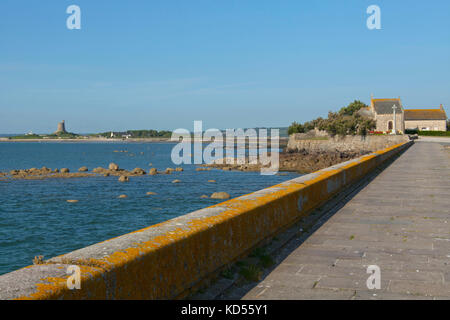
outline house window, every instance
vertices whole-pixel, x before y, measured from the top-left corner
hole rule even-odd
[[[388,130],[392,130],[393,128],[393,123],[394,122],[390,121],[388,123]]]

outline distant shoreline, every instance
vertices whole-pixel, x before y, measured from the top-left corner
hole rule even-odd
[[[125,139],[103,138],[72,139],[71,138],[61,139],[9,139],[6,137],[0,137],[0,143],[16,143],[14,142],[23,143],[30,142],[37,143],[35,142],[44,143],[107,143],[173,143],[175,144],[180,142],[178,141],[172,141],[171,138],[162,138],[158,137],[150,138],[131,138]],[[284,148],[287,144],[289,138],[281,137],[279,140],[279,147]],[[270,139],[268,140],[267,147],[271,147]],[[211,143],[211,141],[206,141],[206,140],[201,143]],[[245,144],[246,148],[248,147],[248,139]],[[227,143],[223,140],[224,145]]]
[[[57,143],[66,142],[177,142],[175,141],[171,141],[170,138],[137,138],[121,139],[107,138],[109,139],[103,138],[98,138],[76,139],[69,138],[65,139],[9,139],[6,137],[1,137],[0,142],[59,142]]]
[[[152,142],[179,142],[177,141],[172,141],[171,138],[163,138],[159,137],[147,138],[130,138],[126,139],[106,138],[88,138],[82,139],[84,138],[76,139],[71,138],[53,139],[33,139],[35,138],[27,139],[10,139],[7,137],[0,137],[0,142],[60,142],[91,142],[89,141],[96,142],[142,142],[140,141],[147,142],[145,141]],[[280,137],[279,140],[281,141],[288,140],[288,137]],[[206,142],[212,142],[210,141],[203,141]],[[225,141],[225,139],[222,140]]]

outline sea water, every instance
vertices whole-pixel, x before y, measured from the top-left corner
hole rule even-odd
[[[14,180],[0,181],[0,275],[31,264],[35,256],[42,255],[46,259],[158,223],[213,205],[222,201],[200,196],[223,191],[234,197],[249,193],[295,178],[299,174],[291,173],[269,176],[254,172],[226,171],[215,169],[208,171],[196,171],[197,165],[180,165],[185,171],[149,176],[130,177],[130,181],[126,183],[117,182],[117,176],[49,179],[41,180]],[[2,142],[0,146],[0,171],[5,172],[15,169],[41,168],[45,166],[49,168],[69,168],[71,172],[76,172],[81,166],[87,166],[90,171],[96,167],[108,167],[109,163],[114,162],[121,168],[129,170],[139,167],[147,171],[153,166],[163,172],[167,167],[175,168],[170,156],[174,143],[76,142]],[[69,199],[79,200],[79,203],[67,203]],[[122,194],[127,194],[128,198],[122,199],[117,197]],[[180,179],[181,183],[171,183],[175,179]],[[149,196],[146,192],[154,192],[158,194]],[[215,183],[207,182],[214,179]]]

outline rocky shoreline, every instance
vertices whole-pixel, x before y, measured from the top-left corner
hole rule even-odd
[[[70,172],[69,168],[51,169],[46,167],[26,169],[18,169],[7,172],[0,172],[0,181],[11,179],[39,180],[55,178],[73,178],[103,176],[117,176],[120,182],[125,182],[129,181],[129,177],[147,175],[168,174],[183,171],[182,167],[172,168],[168,168],[163,171],[159,171],[155,168],[150,168],[148,172],[141,168],[136,168],[131,171],[119,168],[117,164],[111,163],[108,168],[98,167],[91,170],[84,166],[79,168],[77,172]],[[279,154],[279,172],[297,172],[303,174],[309,173],[343,162],[359,157],[371,151],[365,151],[353,152],[349,151],[345,152],[333,151],[310,151],[304,149],[297,151],[283,152]],[[250,164],[247,157],[244,164],[238,164],[235,158],[231,164],[226,163],[226,159],[210,164],[204,164],[197,168],[196,171],[207,171],[213,168],[228,171],[243,171],[254,172],[259,171],[264,167],[260,164]]]
[[[88,168],[84,166],[79,168],[78,172],[70,172],[69,168],[54,169],[46,168],[48,167],[25,169],[18,169],[7,172],[0,172],[0,181],[9,179],[40,180],[54,178],[77,178],[82,177],[105,176],[118,176],[120,182],[130,181],[128,177],[137,176],[163,174],[170,174],[174,172],[180,172],[184,169],[180,167],[174,168],[168,168],[164,171],[159,172],[156,168],[152,168],[147,172],[141,168],[136,168],[130,171],[120,168],[116,163],[111,163],[108,168],[99,167],[95,168],[90,173]]]
[[[293,152],[283,152],[279,154],[279,172],[297,172],[303,174],[309,173],[341,163],[353,159],[372,152],[364,150],[357,152],[353,152],[349,151],[345,152],[333,151],[335,152],[327,151],[309,151],[304,149]],[[215,168],[225,170],[248,171],[260,171],[263,166],[260,164],[249,164],[248,158],[245,159],[245,164],[237,164],[235,158],[232,164],[225,163],[226,158],[223,162],[219,160],[215,163],[203,165],[204,167],[211,168]]]
[[[55,178],[73,178],[102,176],[106,177],[113,176],[120,177],[116,180],[122,183],[130,181],[130,177],[149,175],[171,174],[175,172],[184,172],[183,168],[179,167],[173,168],[168,168],[163,171],[159,171],[155,168],[152,168],[147,172],[141,168],[136,168],[130,171],[120,168],[116,163],[110,163],[108,168],[98,167],[92,170],[91,174],[88,168],[84,166],[78,169],[78,172],[70,172],[69,168],[53,169],[43,167],[40,169],[34,168],[28,169],[12,170],[9,172],[0,172],[0,181],[7,182],[11,179],[16,180],[41,180]],[[210,196],[202,194],[200,198],[207,198],[223,200],[229,199],[230,195],[226,192],[213,192]],[[76,199],[69,199],[65,202],[72,203],[77,203],[80,201]],[[197,171],[205,171],[210,170],[210,168],[197,168]],[[124,194],[118,196],[118,198],[123,199],[127,198],[128,196]],[[183,181],[176,179],[171,182],[174,183],[180,183]],[[158,195],[154,192],[147,192],[146,195]],[[208,180],[208,183],[215,183],[215,180]]]

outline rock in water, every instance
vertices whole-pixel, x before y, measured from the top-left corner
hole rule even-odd
[[[118,180],[120,182],[127,182],[129,181],[129,177],[127,176],[120,176]]]
[[[147,173],[141,168],[136,168],[130,173],[137,175],[144,175]]]
[[[184,168],[178,167],[174,170],[178,172],[182,172],[184,170],[182,169]]]
[[[182,181],[180,180],[176,179],[171,182],[173,183],[179,183]]]
[[[224,192],[216,192],[211,195],[212,200],[213,199],[229,199],[230,197],[230,195],[228,193]]]
[[[118,165],[114,163],[110,163],[109,166],[109,170],[116,171],[120,170],[119,169],[119,166]]]
[[[154,192],[147,192],[146,195],[156,195],[156,193]]]
[[[118,197],[119,198],[124,199],[122,198],[127,198],[127,195],[123,194]]]
[[[76,203],[80,200],[67,200],[68,203]]]
[[[85,166],[82,167],[78,169],[80,170],[77,171],[82,172],[87,172],[88,170],[89,169]]]
[[[67,168],[61,168],[60,171],[62,173],[68,173],[71,171]]]
[[[157,173],[157,169],[155,168],[151,168],[149,172],[149,175],[156,175]]]

